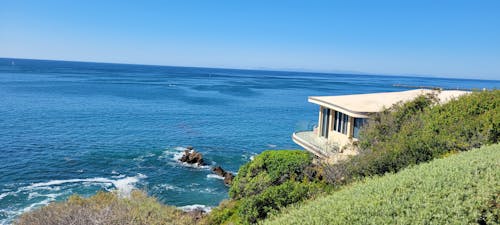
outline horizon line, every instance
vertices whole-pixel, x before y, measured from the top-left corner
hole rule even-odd
[[[145,66],[160,67],[171,67],[192,68],[211,69],[234,70],[262,71],[273,72],[280,72],[303,73],[326,74],[358,75],[359,76],[376,76],[399,77],[414,77],[431,78],[446,79],[469,80],[498,81],[500,81],[500,79],[467,78],[461,77],[444,77],[437,75],[425,74],[379,74],[359,71],[341,70],[324,70],[303,69],[283,68],[277,68],[255,67],[244,68],[222,67],[193,66],[181,65],[167,65],[153,64],[135,63],[113,62],[106,62],[78,60],[49,59],[31,58],[17,58],[0,56],[0,59],[28,60],[47,61],[57,61],[64,62],[85,63],[107,64],[126,65]]]

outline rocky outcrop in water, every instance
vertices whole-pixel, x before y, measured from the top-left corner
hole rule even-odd
[[[178,160],[189,164],[193,164],[198,166],[202,166],[205,165],[202,154],[194,150],[193,147],[190,146],[185,149],[183,156]]]
[[[231,173],[226,173],[226,175],[224,177],[224,183],[229,186],[232,184],[234,177],[235,176]]]
[[[217,166],[212,168],[212,172],[219,176],[224,177],[224,183],[227,185],[231,185],[234,178],[234,175],[231,173],[227,172],[219,166]]]

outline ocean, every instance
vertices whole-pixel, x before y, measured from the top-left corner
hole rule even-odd
[[[436,86],[446,88],[499,88],[500,81],[397,76],[310,73],[135,65],[13,59],[2,58],[0,62],[0,224],[8,224],[19,214],[47,204],[52,201],[61,201],[74,194],[89,196],[100,190],[116,190],[124,195],[136,188],[144,190],[164,203],[186,208],[212,207],[228,196],[228,189],[218,177],[211,174],[210,167],[218,165],[234,173],[255,155],[267,149],[300,149],[291,139],[293,131],[309,129],[317,123],[318,106],[307,102],[307,97],[315,95],[333,95],[408,90],[408,86]],[[192,146],[203,154],[208,166],[200,167],[188,166],[177,161],[186,146]]]

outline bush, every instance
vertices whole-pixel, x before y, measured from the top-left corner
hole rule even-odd
[[[328,196],[308,202],[300,206],[295,206],[282,210],[282,214],[271,218],[263,224],[298,224],[302,225],[313,224],[471,224],[499,224],[500,206],[499,202],[500,192],[500,145],[496,144],[467,152],[456,154],[406,169],[396,174],[388,174],[382,177],[366,178]]]
[[[273,151],[265,151],[254,158],[254,160],[242,166],[233,182],[229,192],[231,199],[223,202],[209,214],[205,221],[209,224],[245,224],[254,223],[265,218],[270,214],[288,205],[302,201],[329,189],[321,181],[322,172],[321,168],[312,164],[312,155],[308,152],[296,150],[275,150]]]
[[[241,219],[238,214],[239,204],[240,206],[240,201],[234,200],[225,200],[220,203],[218,207],[214,208],[210,213],[205,219],[204,224],[212,224],[216,225],[231,224],[241,224]]]
[[[409,102],[397,104],[383,112],[374,114],[368,124],[360,132],[360,143],[361,153],[348,161],[327,167],[325,171],[328,182],[335,184],[341,184],[360,177],[383,174],[389,172],[396,172],[408,166],[425,162],[452,152],[464,151],[484,145],[498,142],[500,130],[500,90],[477,92],[466,95],[442,105],[436,104],[436,98],[431,95],[421,96],[414,100]]]
[[[283,207],[312,197],[321,192],[323,189],[322,185],[315,183],[306,182],[302,183],[292,181],[288,181],[280,185],[271,187],[265,190],[260,194],[243,199],[239,208],[239,215],[245,223],[255,223],[259,220],[266,218],[270,214],[275,213]]]
[[[298,150],[280,150],[278,151],[265,151],[254,158],[254,160],[244,165],[240,168],[236,177],[234,180],[229,192],[231,198],[237,199],[258,194],[269,187],[278,185],[290,179],[301,180],[305,178],[305,174],[303,173],[306,167],[311,166],[312,158],[311,154],[307,152]]]
[[[162,205],[155,198],[149,197],[144,193],[140,191],[133,191],[130,198],[120,198],[116,193],[108,192],[100,192],[89,198],[84,198],[74,195],[64,202],[55,202],[36,210],[22,214],[14,224],[19,225],[58,225],[62,224],[85,225],[107,225],[111,224],[122,225],[142,225],[181,224],[194,224],[196,221],[186,213],[174,207]]]

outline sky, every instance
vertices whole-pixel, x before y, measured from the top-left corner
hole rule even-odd
[[[500,79],[500,1],[424,0],[404,1],[398,0],[356,1],[319,1],[305,0],[301,1],[257,0],[248,1],[226,0],[141,1],[111,0],[60,1],[50,0],[0,0],[0,57],[163,65],[328,72],[341,72],[398,75],[416,75],[463,78]]]

